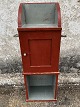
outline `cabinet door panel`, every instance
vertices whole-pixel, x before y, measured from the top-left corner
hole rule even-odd
[[[32,39],[34,40],[30,40],[28,41],[29,45],[30,59],[30,66],[50,66],[51,64],[51,52],[52,40],[50,39]]]
[[[61,36],[60,35],[60,31],[56,32],[57,31],[39,31],[35,32],[31,31],[32,32],[24,32],[24,34],[20,34],[20,41],[21,49],[22,57],[23,65],[23,69],[24,73],[29,72],[35,72],[33,73],[38,72],[58,72],[59,55],[60,44],[60,40]]]

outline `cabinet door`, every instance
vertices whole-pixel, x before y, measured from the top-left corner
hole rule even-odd
[[[23,69],[24,73],[29,72],[35,73],[36,72],[56,72],[58,71],[59,55],[60,42],[61,34],[60,36],[60,31],[35,31],[37,32],[33,31],[29,32],[28,31],[26,32],[21,32],[20,35],[20,41],[21,49],[22,57],[23,65]]]

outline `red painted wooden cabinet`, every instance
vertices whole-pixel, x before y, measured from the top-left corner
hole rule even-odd
[[[60,8],[58,3],[21,3],[19,7],[18,16],[18,31],[20,43],[21,53],[22,57],[23,69],[24,80],[26,89],[26,101],[55,101],[57,100],[56,96],[57,94],[58,76],[59,72],[58,68],[59,60],[60,44],[61,36],[61,21]]]

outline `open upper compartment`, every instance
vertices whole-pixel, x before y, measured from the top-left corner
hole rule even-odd
[[[45,28],[43,27],[47,28],[46,27],[50,28],[50,27],[52,28],[57,27],[61,27],[60,11],[60,8],[58,3],[21,3],[19,7],[18,20],[18,27],[27,28]]]

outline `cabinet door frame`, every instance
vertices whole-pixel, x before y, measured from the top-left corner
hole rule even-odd
[[[19,32],[19,36],[20,42],[21,51],[23,66],[23,71],[24,73],[31,72],[35,73],[36,72],[58,72],[59,57],[60,47],[61,33],[61,31],[27,31],[23,32]],[[29,43],[28,41],[30,40],[51,40],[52,43],[50,44],[52,44],[51,49],[51,65],[49,66],[30,66],[30,55],[31,53],[29,51]],[[23,54],[27,53],[26,54],[26,55]]]

